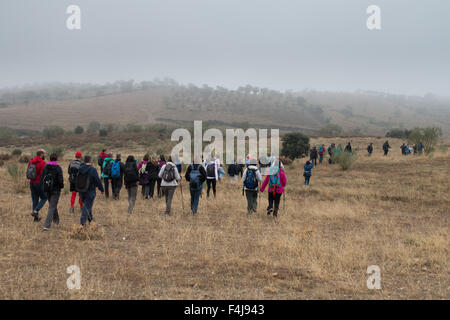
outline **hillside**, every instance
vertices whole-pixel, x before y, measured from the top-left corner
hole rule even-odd
[[[148,124],[160,123],[190,126],[193,120],[209,120],[211,125],[219,127],[234,127],[279,128],[283,131],[301,130],[307,133],[327,133],[331,134],[344,133],[356,135],[384,135],[389,129],[434,126],[441,127],[445,137],[450,136],[450,101],[429,95],[424,97],[401,96],[372,92],[343,93],[310,91],[294,92],[281,92],[247,85],[232,91],[221,87],[214,88],[206,86],[201,87],[180,85],[175,82],[147,82],[138,84],[131,81],[115,83],[101,86],[91,85],[52,85],[22,89],[0,91],[0,127],[8,127],[16,129],[42,130],[45,126],[58,125],[70,130],[78,125],[87,126],[91,121],[96,120],[103,124],[114,123],[124,125],[129,123]]]

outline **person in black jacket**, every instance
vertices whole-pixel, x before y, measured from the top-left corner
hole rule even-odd
[[[97,171],[92,165],[92,158],[89,156],[84,156],[84,164],[81,165],[79,171],[79,175],[87,175],[89,179],[89,189],[85,192],[79,192],[83,202],[82,214],[80,220],[80,224],[85,227],[86,219],[89,223],[94,220],[93,217],[92,210],[95,198],[96,198],[96,187],[101,191],[102,195],[105,191]]]
[[[315,163],[313,164],[316,166],[317,164],[318,152],[316,147],[314,146],[310,151],[310,160]]]
[[[200,196],[202,192],[202,187],[207,178],[206,171],[204,167],[201,163],[201,159],[196,159],[187,169],[185,177],[189,183],[191,199],[191,210],[193,215],[197,215],[199,200]]]
[[[146,171],[148,175],[149,183],[149,194],[150,200],[152,200],[154,195],[155,186],[157,182],[158,178],[159,170],[160,170],[159,166],[157,162],[154,158],[153,156],[150,156],[149,160],[146,166]]]
[[[352,151],[351,143],[349,141],[344,150],[346,152],[347,152],[351,153]]]
[[[124,165],[121,161],[121,156],[120,154],[116,154],[116,156],[115,163],[119,162],[120,170],[120,177],[111,177],[111,183],[113,196],[113,200],[119,200],[119,197],[120,193],[123,183]]]
[[[61,191],[64,187],[63,172],[57,161],[57,155],[54,153],[50,155],[50,161],[46,165],[43,170],[42,176],[43,178],[41,182],[43,185],[44,191],[46,191],[49,203],[49,206],[46,221],[45,219],[44,230],[46,231],[50,230],[52,220],[55,224],[59,224],[59,216],[58,212],[57,207],[59,200]]]
[[[128,209],[128,213],[132,213],[135,205],[137,194],[138,187],[139,183],[139,174],[134,156],[130,155],[127,158],[124,168],[124,181],[128,194],[128,200],[129,204]]]

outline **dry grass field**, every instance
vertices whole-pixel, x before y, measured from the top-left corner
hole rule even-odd
[[[119,201],[105,200],[99,192],[93,210],[98,226],[83,238],[73,230],[80,217],[79,207],[73,215],[69,213],[70,194],[63,194],[59,206],[61,223],[49,232],[42,232],[43,222],[32,223],[29,189],[18,195],[11,188],[12,182],[5,165],[0,170],[0,299],[450,299],[449,249],[450,154],[440,151],[429,157],[401,156],[400,141],[391,140],[392,150],[388,157],[383,157],[381,149],[383,139],[353,138],[353,146],[359,149],[359,159],[351,170],[342,171],[335,165],[323,164],[314,169],[309,188],[303,186],[303,158],[288,167],[285,209],[282,201],[280,214],[277,220],[266,216],[267,192],[261,195],[257,214],[246,215],[246,201],[239,186],[231,185],[226,178],[218,183],[218,199],[201,198],[198,216],[194,217],[188,212],[189,204],[188,184],[183,181],[184,213],[182,209],[180,187],[175,193],[172,216],[164,216],[164,200],[143,200],[139,197],[133,214],[127,214],[127,196],[124,188]],[[77,264],[81,269],[81,290],[68,290],[66,267]],[[366,269],[371,265],[378,265],[381,270],[381,290],[368,290]],[[363,150],[370,140],[374,142],[375,154],[369,158]],[[315,139],[312,143],[345,143],[343,139]],[[111,150],[126,155],[131,153],[142,157],[142,150]],[[65,173],[68,159],[60,162]],[[48,204],[40,213],[45,217]],[[66,150],[67,158],[75,152]]]

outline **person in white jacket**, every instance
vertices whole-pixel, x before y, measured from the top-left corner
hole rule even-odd
[[[250,159],[246,169],[245,169],[242,177],[243,187],[244,188],[248,204],[248,214],[255,212],[257,208],[258,188],[259,182],[260,184],[262,180],[262,176],[257,166],[256,167],[257,161],[256,159]]]
[[[171,157],[169,157],[168,162],[162,166],[158,176],[162,179],[161,184],[161,191],[165,198],[166,204],[166,209],[165,214],[170,215],[171,208],[171,204],[175,190],[178,185],[178,181],[180,181],[181,177],[178,171],[176,165],[172,161]]]
[[[216,184],[219,176],[218,171],[218,170],[220,166],[220,160],[213,157],[209,157],[205,162],[204,165],[207,175],[207,181],[206,179],[207,187],[207,197],[209,198],[210,191],[211,187],[212,187],[214,198],[216,197]]]

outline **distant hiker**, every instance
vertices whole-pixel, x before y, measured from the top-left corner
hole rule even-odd
[[[47,215],[43,229],[46,231],[50,230],[51,225],[52,221],[58,225],[59,223],[59,216],[57,207],[62,189],[64,188],[63,172],[57,161],[57,155],[54,153],[50,155],[50,161],[46,165],[43,170],[42,175],[42,184],[43,190],[46,194],[49,202],[49,206]]]
[[[132,213],[135,205],[136,200],[139,181],[139,174],[134,156],[129,155],[126,160],[124,167],[124,182],[127,190],[129,207],[128,205],[128,213]]]
[[[403,155],[407,155],[407,147],[405,143],[403,143],[400,147],[402,154]]]
[[[240,168],[235,160],[234,163],[230,164],[228,167],[228,173],[230,181],[231,184],[235,184],[238,180],[239,176],[239,172]]]
[[[310,150],[310,159],[316,166],[317,164],[318,152],[315,146]]]
[[[218,178],[220,181],[225,174],[226,176],[226,173],[222,165],[223,164],[221,164],[218,170]]]
[[[101,153],[99,155],[97,161],[100,168],[100,171],[102,171],[103,167],[103,163],[104,159],[108,157],[108,154],[106,153],[106,149],[103,149]]]
[[[93,216],[92,211],[94,202],[96,195],[96,188],[98,188],[103,194],[104,190],[102,183],[100,179],[97,171],[92,165],[92,160],[90,156],[84,156],[84,163],[80,167],[79,172],[77,176],[76,183],[76,190],[79,192],[83,202],[82,215],[81,213],[80,223],[82,226],[86,226],[86,221],[90,222],[93,221]]]
[[[139,185],[140,183],[142,189],[141,193],[143,199],[148,199],[149,197],[150,187],[150,183],[149,174],[147,170],[147,166],[149,159],[149,155],[147,154],[143,156],[143,160],[139,162],[137,168],[139,172]]]
[[[423,150],[423,146],[422,142],[420,142],[417,147],[418,154],[421,155],[422,155]]]
[[[242,177],[244,168],[245,168],[245,165],[243,161],[240,161],[237,165],[237,169],[239,173],[240,177]]]
[[[324,144],[322,144],[319,148],[318,155],[319,153],[319,164],[321,164],[323,160],[326,149]]]
[[[259,183],[263,182],[262,181],[262,177],[260,171],[257,166],[256,167],[257,163],[256,159],[250,159],[249,163],[247,167],[244,171],[242,178],[243,186],[246,195],[247,201],[247,210],[248,214],[255,213],[257,209],[258,189]]]
[[[303,175],[305,179],[304,184],[305,185],[309,185],[310,179],[312,174],[311,171],[314,166],[312,162],[311,161],[307,161],[304,166],[304,171]]]
[[[268,185],[268,202],[267,215],[273,214],[273,216],[277,218],[281,196],[284,192],[284,188],[286,185],[286,176],[284,170],[275,165],[271,171],[271,175],[267,175],[262,184],[260,190],[262,192],[264,192],[266,186]]]
[[[121,161],[121,156],[120,154],[116,154],[116,159],[113,163],[111,170],[111,181],[113,197],[114,200],[119,200],[120,193],[123,183],[124,165]]]
[[[367,146],[368,156],[371,156],[373,151],[373,143],[370,143],[368,147]]]
[[[30,187],[32,202],[32,211],[31,215],[34,217],[34,221],[37,222],[41,220],[39,216],[39,212],[44,205],[47,200],[47,196],[43,191],[41,185],[41,175],[44,168],[46,164],[45,159],[45,151],[41,149],[37,151],[36,155],[33,159],[29,161],[26,173],[26,177],[30,180]]]
[[[199,203],[199,199],[202,192],[203,183],[206,181],[206,171],[202,164],[199,158],[188,166],[185,177],[189,184],[190,193],[191,199],[191,211],[193,215],[197,215],[197,212]]]
[[[161,184],[161,190],[163,195],[165,196],[166,206],[165,214],[170,215],[172,199],[179,181],[181,180],[180,174],[178,172],[175,165],[172,161],[171,157],[169,156],[168,163],[164,164],[160,171],[158,176],[162,179]]]
[[[212,187],[214,198],[216,197],[216,183],[218,179],[219,175],[218,174],[218,164],[215,158],[213,157],[209,157],[206,162],[204,166],[207,174],[207,181],[206,179],[207,185],[207,196],[209,199],[210,191],[211,187]]]
[[[328,151],[327,149],[329,156],[329,164],[332,164],[333,162],[333,157],[335,149],[335,144],[333,143],[328,147]]]
[[[71,161],[68,168],[68,171],[70,186],[71,197],[70,202],[70,213],[74,213],[74,207],[77,194],[77,192],[75,186],[76,178],[78,174],[79,169],[82,163],[81,158],[83,157],[82,156],[81,152],[76,152],[75,156],[75,160]],[[83,207],[83,203],[81,198],[79,194],[79,204],[81,209]]]
[[[388,149],[392,147],[390,146],[388,140],[386,140],[383,145],[384,156],[387,156],[389,151],[390,150]]]
[[[157,180],[157,189],[158,197],[159,199],[162,195],[161,189],[161,185],[162,179],[158,177]],[[161,170],[161,169],[166,163],[164,155],[160,155],[158,162],[159,170]]]
[[[104,158],[102,165],[102,169],[101,176],[103,180],[104,184],[105,196],[107,200],[109,197],[109,186],[111,179],[112,181],[111,175],[112,167],[114,162],[113,158],[112,160],[113,154],[109,153],[106,158]]]
[[[352,151],[351,143],[349,141],[344,150],[346,152],[347,152],[351,153]]]
[[[157,162],[153,157],[154,156],[150,156],[146,167],[146,171],[148,175],[149,183],[149,196],[150,200],[152,200],[154,196],[154,192],[156,184],[158,179],[158,175],[160,170],[159,166]]]
[[[417,150],[418,148],[416,143],[413,147],[413,154],[416,155],[417,155]]]

